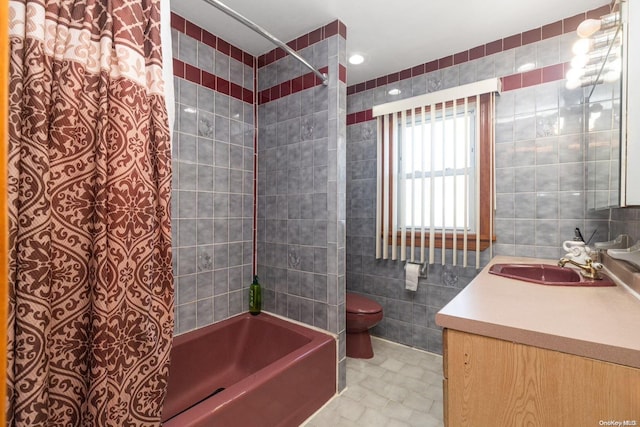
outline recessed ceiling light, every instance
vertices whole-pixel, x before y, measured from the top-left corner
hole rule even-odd
[[[390,90],[389,89],[388,94],[393,96],[398,95],[401,93],[401,90],[397,88],[394,88]]]
[[[356,65],[362,64],[364,62],[364,58],[362,55],[358,54],[354,54],[349,57],[349,63]]]

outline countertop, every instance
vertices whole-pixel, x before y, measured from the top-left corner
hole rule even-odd
[[[633,367],[640,368],[640,300],[623,286],[607,287],[578,287],[541,285],[502,277],[487,273],[493,263],[533,263],[556,264],[557,260],[500,256],[493,259],[468,286],[436,315],[436,323],[442,327],[524,344]],[[615,279],[609,271],[604,272]]]

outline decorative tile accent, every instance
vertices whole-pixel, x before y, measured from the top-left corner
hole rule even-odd
[[[296,39],[286,43],[291,48],[297,51],[302,49],[338,34],[339,34],[346,39],[347,29],[344,23],[338,20],[332,22],[307,34],[301,36]],[[258,57],[258,68],[261,68],[285,57],[287,52],[280,48],[275,48],[269,52]]]
[[[504,50],[516,48],[522,45],[522,34],[517,34],[503,39],[503,46]]]
[[[310,72],[303,75],[274,86],[263,90],[258,93],[258,101],[259,105],[274,101],[292,94],[300,92],[307,89],[322,85],[322,80],[312,72]],[[346,83],[346,67],[339,63],[339,80],[344,83]],[[322,73],[328,73],[328,67],[321,67],[318,71]]]
[[[244,88],[237,84],[200,69],[194,66],[174,58],[173,61],[174,76],[187,79],[187,80],[197,84],[219,92],[232,97],[251,104],[253,103],[254,91]]]

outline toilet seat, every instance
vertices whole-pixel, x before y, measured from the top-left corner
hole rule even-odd
[[[346,298],[346,310],[348,313],[361,314],[374,314],[378,313],[382,311],[382,306],[376,302],[372,300],[362,296],[355,294],[347,293]]]

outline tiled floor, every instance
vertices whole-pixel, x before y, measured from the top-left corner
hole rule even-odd
[[[306,422],[303,427],[374,427],[378,426],[391,427],[411,426],[430,427],[442,426],[442,357],[437,355],[407,347],[373,337],[374,358],[366,360],[347,358],[347,389]]]

